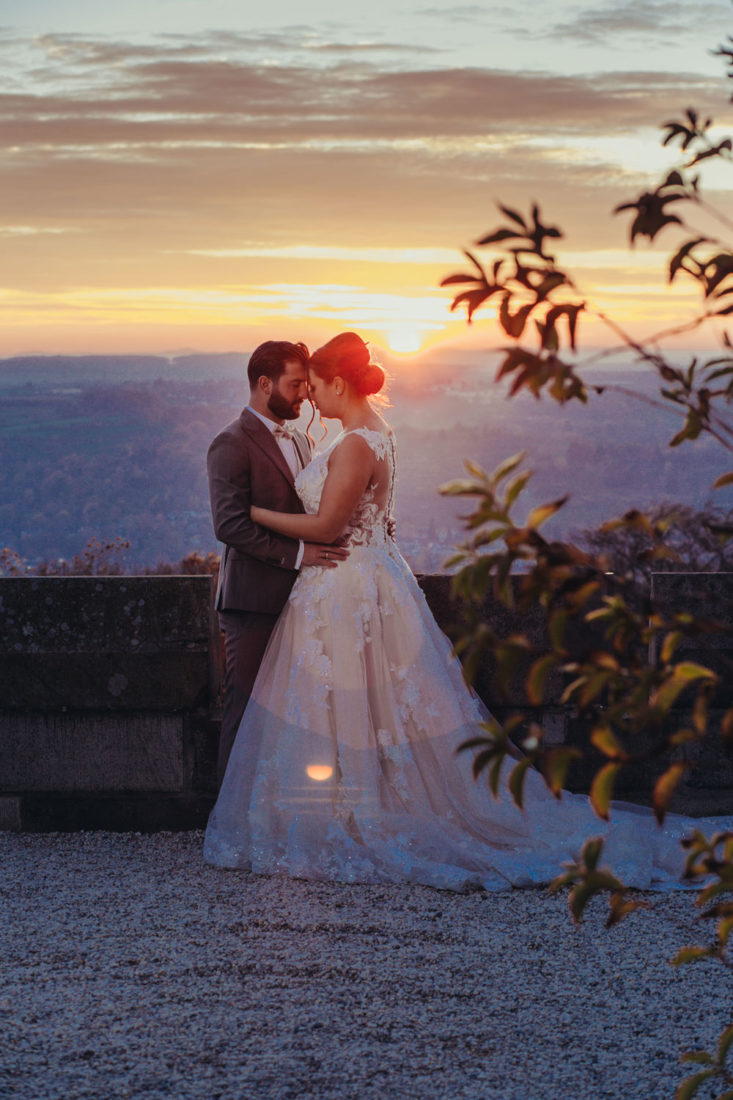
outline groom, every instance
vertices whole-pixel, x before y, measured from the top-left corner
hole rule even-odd
[[[224,543],[215,602],[225,639],[225,700],[218,756],[218,779],[221,784],[232,745],[272,631],[302,564],[335,567],[348,553],[339,547],[300,542],[267,530],[250,520],[250,505],[257,505],[284,512],[304,511],[294,488],[294,478],[310,459],[312,448],[307,436],[289,425],[297,419],[307,394],[308,349],[304,344],[269,340],[256,348],[247,364],[251,400],[240,416],[217,435],[209,448],[207,460],[212,515],[216,537]]]

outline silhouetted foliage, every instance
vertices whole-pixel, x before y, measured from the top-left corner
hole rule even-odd
[[[650,756],[666,761],[650,795],[660,824],[689,765],[675,754],[682,746],[705,739],[711,732],[709,700],[720,678],[710,667],[686,659],[680,649],[685,640],[721,629],[683,607],[672,613],[639,594],[639,584],[651,571],[705,555],[707,566],[729,561],[730,516],[713,509],[701,515],[634,509],[574,542],[549,540],[540,528],[566,504],[563,496],[515,517],[531,476],[519,453],[490,473],[467,461],[467,477],[444,485],[442,492],[473,500],[466,540],[452,560],[455,592],[474,604],[475,612],[459,645],[469,674],[488,650],[493,654],[501,681],[507,685],[520,659],[531,659],[524,689],[531,705],[543,703],[550,674],[559,670],[567,680],[562,699],[588,718],[591,746],[603,758],[591,785],[590,801],[599,817],[608,819],[617,778],[624,770]],[[452,308],[466,306],[469,324],[480,306],[497,298],[499,325],[513,342],[505,348],[496,379],[511,378],[511,396],[525,390],[539,399],[544,393],[560,404],[600,399],[607,389],[587,383],[578,354],[578,326],[589,307],[571,277],[557,266],[546,242],[562,237],[560,229],[546,225],[536,204],[528,217],[502,204],[503,223],[477,240],[477,247],[501,246],[503,254],[484,263],[472,251],[466,252],[474,270],[448,276],[441,285],[466,287],[453,298]],[[679,145],[683,162],[653,189],[616,208],[631,215],[630,240],[675,231],[681,235],[668,264],[669,282],[684,274],[698,284],[704,308],[687,329],[733,313],[733,251],[728,243],[698,232],[684,220],[688,211],[701,208],[700,167],[714,160],[731,163],[732,141],[710,141],[711,123],[689,109],[682,120],[665,123],[664,144]],[[733,346],[726,334],[721,354],[679,368],[660,349],[663,333],[644,343],[631,338],[610,317],[597,313],[624,345],[658,373],[661,398],[680,413],[684,421],[669,443],[673,447],[706,435],[731,452],[733,435],[729,406],[733,391]],[[474,751],[474,774],[485,772],[496,796],[504,763],[510,766],[508,785],[512,799],[521,807],[525,775],[533,764],[540,769],[550,790],[560,798],[568,769],[579,748],[547,744],[543,727],[517,710],[502,724],[495,720],[461,749]],[[696,901],[702,917],[715,922],[714,943],[679,950],[676,965],[710,957],[733,967],[728,945],[733,931],[733,832],[706,838],[698,832],[687,840],[686,877],[706,884]],[[572,919],[581,920],[588,901],[597,894],[609,895],[609,927],[641,904],[602,862],[603,838],[586,842],[579,860],[556,879],[555,887],[568,886]],[[488,590],[508,605],[545,608],[548,644],[535,646],[525,635],[499,636],[477,609]],[[733,1076],[726,1060],[733,1044],[733,1024],[721,1035],[716,1053],[687,1052],[684,1061],[704,1067],[680,1085],[676,1100],[689,1100],[706,1081],[720,1089],[719,1100],[733,1099]],[[714,721],[721,739],[733,752],[733,707]],[[525,756],[516,762],[509,736],[520,737]],[[714,488],[733,483],[733,472],[718,476]],[[733,74],[733,47],[721,52]]]

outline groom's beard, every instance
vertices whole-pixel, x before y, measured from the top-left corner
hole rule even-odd
[[[295,402],[290,402],[274,387],[267,404],[268,409],[276,419],[283,420],[293,420],[299,418],[302,401],[300,398]]]

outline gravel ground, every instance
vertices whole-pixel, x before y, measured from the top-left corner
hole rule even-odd
[[[457,895],[414,886],[366,887],[266,878],[208,868],[201,861],[202,834],[0,834],[0,1097],[51,1100],[137,1098],[187,1100],[368,1100],[554,1100],[669,1099],[686,1072],[679,1062],[679,1050],[711,1047],[733,1011],[732,975],[710,960],[676,970],[667,962],[679,945],[703,938],[689,892],[651,896],[652,908],[606,933],[600,903],[578,930],[570,922],[565,899],[537,890]]]

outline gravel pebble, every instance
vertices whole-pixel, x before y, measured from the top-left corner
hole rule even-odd
[[[690,892],[648,896],[652,907],[606,932],[604,904],[595,902],[581,928],[573,928],[564,898],[539,889],[457,895],[415,886],[367,887],[262,877],[213,869],[201,862],[202,834],[5,834],[0,834],[0,1096],[36,1100],[160,1100],[363,1100],[605,1100],[670,1098],[687,1072],[678,1059],[682,1049],[711,1049],[733,1013],[731,973],[710,960],[675,970],[668,962],[681,944],[704,942],[709,927],[699,924]]]

